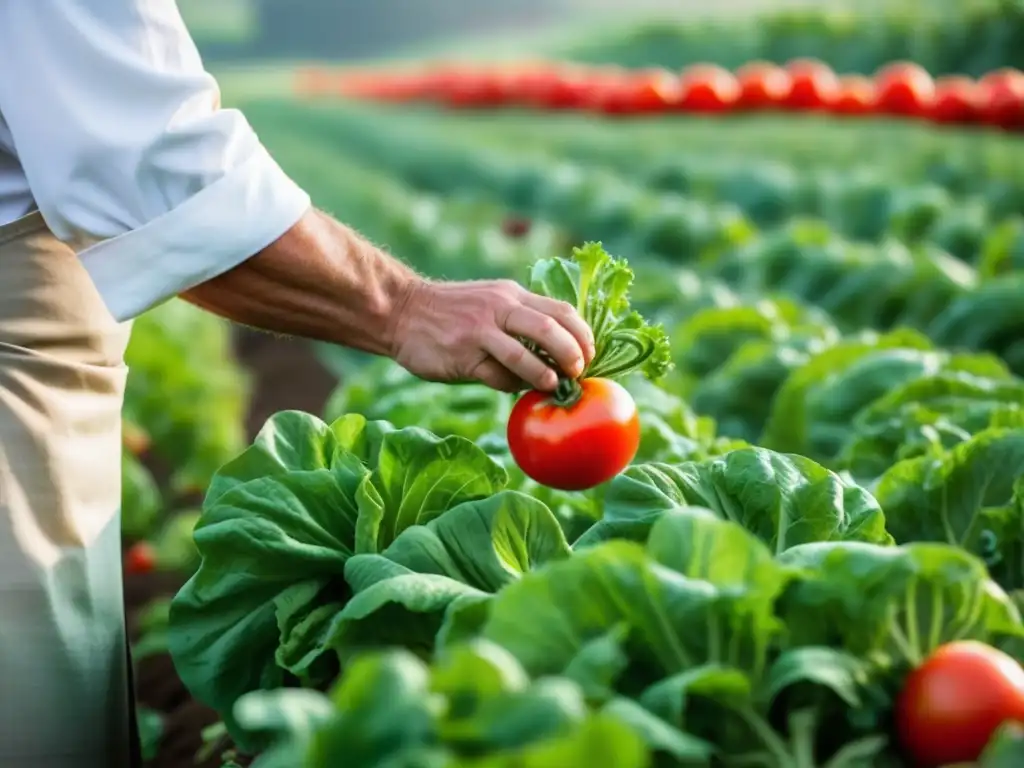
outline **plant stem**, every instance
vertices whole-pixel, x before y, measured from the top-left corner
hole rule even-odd
[[[786,768],[794,763],[784,742],[772,728],[759,714],[749,707],[742,707],[737,712],[762,742],[773,757],[780,768]]]
[[[553,402],[560,407],[567,408],[571,407],[579,401],[583,393],[580,383],[575,379],[560,376],[558,384],[552,396]]]
[[[790,744],[794,768],[815,768],[815,740],[817,721],[816,711],[811,710],[804,710],[792,713],[789,719],[790,733]]]

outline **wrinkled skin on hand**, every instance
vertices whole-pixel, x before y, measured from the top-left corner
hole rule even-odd
[[[558,373],[527,349],[518,338],[528,339],[544,350],[567,376],[578,377],[594,355],[594,339],[590,329],[571,304],[536,295],[513,281],[493,280],[443,283],[423,282],[411,290],[396,319],[392,357],[410,372],[426,380],[450,382],[476,381],[502,391],[519,391],[524,385],[544,391],[551,391],[558,385]]]

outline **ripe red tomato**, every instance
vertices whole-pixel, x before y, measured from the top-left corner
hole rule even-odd
[[[1024,73],[1010,68],[1005,68],[988,74],[979,81],[979,114],[981,121],[989,125],[998,126],[1008,130],[1024,128]]]
[[[733,74],[718,65],[698,64],[686,69],[681,76],[681,96],[678,106],[685,111],[712,113],[720,113],[734,108],[741,97],[741,88]]]
[[[927,113],[931,106],[935,91],[934,82],[928,72],[918,65],[911,62],[896,62],[881,69],[875,76],[876,98],[876,108],[879,113],[903,116],[921,116]]]
[[[156,565],[156,552],[154,547],[149,543],[144,541],[140,541],[131,546],[125,555],[124,567],[127,572],[131,574],[143,574],[152,572]]]
[[[594,78],[585,70],[567,67],[560,70],[550,72],[547,76],[537,75],[527,81],[522,93],[517,96],[523,103],[542,108],[559,110],[576,108],[585,105]]]
[[[452,64],[443,63],[434,66],[423,78],[423,91],[425,97],[439,101],[446,99],[448,94],[459,87],[464,76],[462,72],[457,66]]]
[[[382,73],[373,87],[371,97],[377,100],[401,103],[410,102],[422,98],[426,91],[424,77],[413,73]]]
[[[736,72],[737,81],[740,87],[739,105],[746,109],[764,109],[778,106],[787,98],[792,87],[790,75],[786,70],[770,62],[756,61],[745,65]]]
[[[791,89],[784,102],[786,108],[794,110],[816,110],[826,108],[833,103],[839,92],[839,82],[837,76],[829,66],[819,61],[808,59],[796,59],[787,63],[785,68],[791,79]]]
[[[938,78],[935,82],[935,94],[927,117],[936,122],[953,124],[968,123],[977,119],[980,105],[980,93],[977,84],[970,78],[963,76],[947,76]]]
[[[850,75],[839,78],[839,90],[834,102],[829,107],[830,111],[839,114],[851,116],[864,115],[871,113],[874,107],[876,96],[874,85],[869,78],[857,75]]]
[[[505,104],[508,100],[507,78],[498,72],[466,70],[450,81],[441,93],[441,100],[448,106],[458,108],[472,108],[495,107]]]
[[[905,751],[923,768],[976,761],[997,729],[1005,722],[1024,722],[1024,669],[1010,656],[986,644],[974,641],[959,641],[942,646],[908,676],[897,702],[895,712],[897,732]]]
[[[607,71],[594,77],[584,99],[584,103],[587,108],[610,115],[620,115],[632,112],[633,80],[626,72],[615,69]]]
[[[679,102],[681,94],[679,79],[664,69],[646,69],[630,75],[626,88],[629,111],[633,113],[652,113],[663,112],[670,108],[674,108]]]
[[[504,73],[505,87],[509,99],[519,103],[532,104],[536,102],[539,93],[543,92],[550,79],[548,66],[527,62],[511,68]]]
[[[979,86],[987,87],[997,85],[1011,85],[1024,81],[1024,72],[1011,67],[1003,67],[992,71],[981,77],[978,82]]]
[[[624,387],[608,379],[592,378],[579,381],[582,391],[579,400],[567,407],[556,403],[552,395],[536,391],[527,392],[514,404],[507,427],[507,438],[513,458],[526,475],[542,485],[561,490],[575,491],[588,489],[607,481],[622,471],[636,455],[640,438],[640,424],[635,402]]]

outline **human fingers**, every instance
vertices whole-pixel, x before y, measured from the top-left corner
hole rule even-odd
[[[523,303],[554,319],[574,337],[582,350],[585,363],[589,365],[595,353],[595,341],[592,329],[590,327],[572,304],[533,293],[528,293],[523,299]]]
[[[509,312],[503,324],[503,330],[510,334],[527,339],[537,344],[558,367],[568,375],[574,378],[582,374],[585,365],[583,349],[575,336],[555,319],[549,315],[525,305],[519,305]]]
[[[552,391],[557,387],[558,377],[555,371],[543,362],[514,337],[495,328],[484,336],[481,347],[495,360],[513,374],[518,376],[531,387],[543,391]]]
[[[473,372],[473,377],[482,384],[502,392],[514,393],[523,389],[524,383],[522,379],[510,371],[493,358],[487,357]]]

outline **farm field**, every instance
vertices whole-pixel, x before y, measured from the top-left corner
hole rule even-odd
[[[375,103],[295,92],[297,77],[278,69],[267,77],[225,76],[225,102],[241,106],[272,153],[317,204],[429,275],[441,278],[509,278],[585,307],[618,363],[639,415],[639,447],[628,469],[589,491],[557,491],[528,478],[512,458],[506,432],[515,398],[474,385],[446,386],[416,380],[392,364],[341,350],[234,329],[177,301],[139,319],[130,351],[124,461],[126,582],[144,738],[152,768],[427,768],[697,767],[831,768],[1024,764],[1024,355],[1024,140],[1019,132],[878,116],[767,113],[610,116],[519,108],[450,110],[427,103]],[[985,653],[1000,650],[998,675]],[[940,683],[919,682],[937,667]]]

